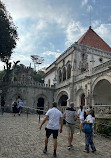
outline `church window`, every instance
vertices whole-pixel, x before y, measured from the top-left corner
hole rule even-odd
[[[82,60],[86,59],[85,58],[85,54],[83,52],[82,56]]]
[[[48,84],[50,87],[50,79],[48,79]]]
[[[103,61],[103,58],[99,58],[99,60],[102,64]]]
[[[67,78],[68,80],[71,76],[71,66],[72,65],[68,64],[67,69]]]
[[[64,66],[63,71],[63,81],[67,80],[66,79],[66,68]]]
[[[59,74],[59,82],[63,81],[62,80],[62,74],[60,69]]]

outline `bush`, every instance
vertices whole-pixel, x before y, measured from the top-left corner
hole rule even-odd
[[[101,134],[106,135],[111,137],[111,123],[110,121],[107,125],[103,124],[102,123],[97,125],[97,132]]]

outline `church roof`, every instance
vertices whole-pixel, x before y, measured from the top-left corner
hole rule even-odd
[[[103,50],[110,52],[111,52],[111,48],[97,33],[90,27],[92,26],[90,26],[86,33],[84,33],[82,37],[78,40],[78,43],[93,47]]]

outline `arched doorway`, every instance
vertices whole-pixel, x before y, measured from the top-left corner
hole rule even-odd
[[[93,94],[94,100],[94,105],[111,105],[111,84],[108,80],[104,79],[103,79],[99,81],[98,81],[94,88]]]
[[[38,97],[37,109],[44,110],[44,98],[40,97],[39,99]],[[38,115],[39,114],[43,114],[43,111],[41,111],[37,110]]]
[[[81,96],[81,105],[84,106],[85,106],[85,96],[84,92]]]
[[[68,96],[66,95],[62,95],[59,100],[58,105],[61,106],[67,106],[67,102]]]
[[[83,89],[82,88],[78,90],[76,94],[76,106],[79,107],[81,105],[85,106],[83,105],[87,104],[85,102],[85,93]]]

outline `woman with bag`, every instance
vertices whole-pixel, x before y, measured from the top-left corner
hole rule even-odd
[[[83,131],[85,134],[85,148],[84,152],[89,153],[89,144],[91,146],[92,152],[95,152],[96,150],[95,146],[93,142],[93,128],[92,127],[93,123],[93,119],[91,113],[90,115],[90,111],[88,108],[86,111],[87,116],[85,122],[83,124]]]

